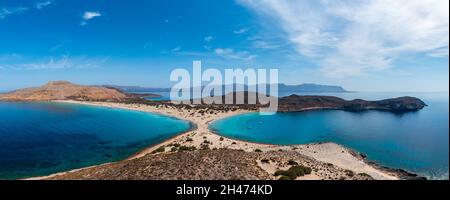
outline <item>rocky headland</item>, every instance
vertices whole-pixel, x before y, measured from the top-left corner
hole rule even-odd
[[[388,111],[399,112],[416,111],[421,109],[427,106],[423,101],[417,98],[413,97],[403,97],[393,98],[376,101],[368,101],[360,99],[350,100],[345,100],[341,98],[330,96],[308,96],[290,95],[292,96],[283,97],[279,99],[279,111],[285,112],[294,111],[300,111],[314,109],[314,108],[321,109],[335,109],[351,111],[379,110]]]

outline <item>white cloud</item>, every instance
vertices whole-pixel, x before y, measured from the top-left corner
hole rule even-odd
[[[23,12],[28,10],[28,8],[22,7],[16,7],[14,8],[0,8],[0,19],[3,19],[10,15],[17,14],[19,14]]]
[[[241,4],[253,9],[263,16],[274,20],[288,36],[287,40],[293,45],[298,53],[315,61],[320,65],[323,72],[335,75],[361,75],[369,72],[385,70],[392,67],[392,63],[405,54],[412,53],[420,53],[431,56],[448,57],[449,39],[449,0],[372,0],[368,1],[328,0],[312,1],[300,0],[296,1],[282,0],[237,0]]]
[[[235,51],[234,49],[226,48],[218,48],[214,50],[214,52],[215,54],[228,59],[233,59],[237,60],[250,61],[257,57],[255,56],[257,55],[250,54],[249,52],[245,51]]]
[[[178,46],[179,47],[176,47],[172,49],[171,48],[171,52],[178,52],[182,50],[182,47]]]
[[[4,19],[9,16],[12,15],[16,14],[20,14],[24,12],[29,10],[31,8],[25,7],[11,7],[9,8],[5,7],[1,7],[0,10],[0,19]],[[46,1],[42,2],[39,2],[35,4],[34,3],[34,8],[38,10],[40,10],[48,6],[53,2],[50,1]]]
[[[96,17],[100,17],[101,15],[101,13],[100,12],[96,12],[86,11],[83,15],[83,19],[85,20],[89,20],[94,18]]]
[[[87,21],[92,20],[94,18],[102,16],[103,15],[99,12],[90,11],[86,11],[85,13],[84,11],[83,17],[82,15],[83,20],[80,24],[80,26],[84,26],[87,25]]]
[[[214,38],[213,36],[208,36],[203,39],[207,42],[211,42]]]
[[[241,28],[241,29],[233,31],[234,34],[242,34],[248,32],[249,29],[247,28]]]
[[[52,2],[50,1],[42,1],[44,2],[39,2],[35,4],[35,8],[39,10],[44,8],[52,4]]]

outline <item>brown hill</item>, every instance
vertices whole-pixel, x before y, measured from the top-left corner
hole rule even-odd
[[[54,81],[46,84],[40,87],[36,87],[17,90],[9,93],[0,94],[0,100],[5,101],[39,101],[62,100],[70,100],[68,99],[77,100],[122,100],[128,97],[123,93],[118,90],[104,87],[90,86],[84,86],[75,84],[65,81]]]
[[[381,110],[399,112],[414,111],[419,110],[427,106],[423,101],[417,98],[413,97],[402,97],[387,99],[376,101],[369,101],[358,99],[348,101],[337,97],[329,96],[308,96],[290,95],[292,96],[283,97],[279,99],[279,111],[300,111],[304,110],[320,108],[327,109],[339,109],[351,111],[377,110]]]

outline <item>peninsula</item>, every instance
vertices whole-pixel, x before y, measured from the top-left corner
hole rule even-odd
[[[49,83],[41,87],[24,89],[0,95],[0,101],[52,101],[109,107],[142,111],[163,114],[190,121],[195,124],[195,128],[159,144],[146,148],[125,160],[59,173],[44,177],[37,177],[32,179],[183,179],[253,179],[257,180],[280,179],[310,180],[319,179],[337,180],[400,179],[421,179],[423,178],[400,169],[391,169],[380,166],[367,160],[365,156],[345,147],[332,143],[328,143],[297,145],[275,145],[252,143],[223,137],[216,134],[208,128],[213,121],[234,115],[255,111],[258,106],[242,105],[176,105],[166,101],[148,101],[138,95],[128,94],[112,88],[93,86],[82,86],[63,81]],[[412,111],[421,109],[426,105],[419,99],[411,97],[406,97],[376,101],[369,101],[359,100],[347,101],[336,97],[320,96],[301,96],[294,95],[287,97],[279,98],[279,107],[282,112],[301,111],[316,109],[369,110],[373,109],[393,111]]]

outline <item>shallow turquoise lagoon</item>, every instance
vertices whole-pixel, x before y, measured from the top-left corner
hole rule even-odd
[[[125,159],[140,150],[150,145],[161,142],[190,128],[189,122],[166,116],[142,112],[101,107],[59,103],[12,103],[0,102],[0,179],[12,179],[44,175],[97,164]]]
[[[255,142],[286,145],[322,142],[334,142],[349,147],[367,155],[369,159],[389,167],[405,169],[433,179],[448,179],[449,165],[449,113],[448,94],[427,94],[420,96],[429,106],[417,112],[401,113],[396,113],[376,111],[358,112],[350,112],[335,110],[329,110],[288,113],[283,113],[267,116],[252,113],[235,116],[214,122],[209,128],[224,136],[237,139]],[[377,97],[373,93],[373,99],[382,99],[386,96]],[[357,94],[343,94],[347,95],[359,95]]]

